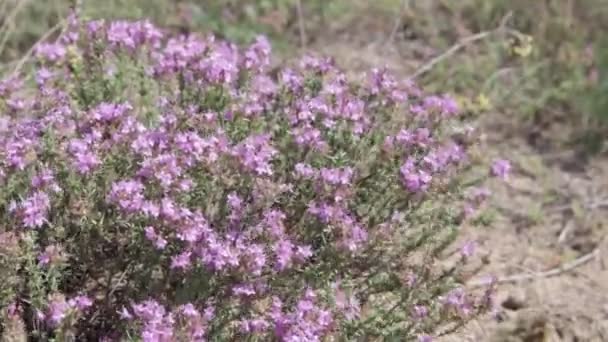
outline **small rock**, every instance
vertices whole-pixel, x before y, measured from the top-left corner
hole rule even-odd
[[[502,307],[509,310],[516,311],[526,307],[527,306],[525,296],[521,295],[514,294],[510,294],[502,303]]]

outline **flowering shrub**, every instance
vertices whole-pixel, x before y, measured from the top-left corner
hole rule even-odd
[[[263,37],[243,49],[211,37],[171,36],[147,22],[78,22],[75,18],[57,42],[39,45],[33,88],[27,78],[10,77],[1,83],[0,203],[3,281],[0,296],[5,327],[19,320],[29,336],[40,339],[179,341],[236,340],[322,341],[327,338],[392,337],[428,340],[440,325],[460,326],[489,305],[491,289],[475,296],[458,286],[459,269],[473,253],[474,244],[467,244],[457,265],[443,270],[438,263],[441,252],[455,239],[461,219],[463,198],[469,213],[487,197],[487,191],[476,189],[466,198],[463,177],[470,165],[467,150],[474,140],[459,118],[457,104],[448,96],[426,95],[412,83],[396,81],[386,70],[373,70],[365,82],[353,83],[331,60],[306,56],[293,68],[272,69],[270,45]],[[502,160],[490,172],[505,178],[510,166]]]

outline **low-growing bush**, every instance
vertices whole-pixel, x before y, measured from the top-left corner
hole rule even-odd
[[[464,245],[458,261],[442,268],[441,253],[455,240],[461,222],[488,194],[480,188],[465,196],[464,192],[473,182],[466,176],[472,164],[467,152],[476,137],[459,118],[458,104],[448,96],[427,95],[410,82],[396,80],[385,69],[372,70],[364,82],[351,82],[331,60],[307,56],[291,67],[272,69],[269,42],[261,37],[244,49],[212,37],[170,36],[148,22],[96,21],[81,23],[74,16],[58,41],[37,45],[34,77],[14,75],[1,82],[0,209],[0,266],[4,278],[0,290],[4,334],[24,336],[39,340],[142,340],[146,341],[251,340],[312,341],[385,337],[429,340],[431,335],[459,327],[489,306],[492,286],[476,294],[465,292],[458,277],[474,245]],[[498,160],[488,172],[506,178],[510,165]]]

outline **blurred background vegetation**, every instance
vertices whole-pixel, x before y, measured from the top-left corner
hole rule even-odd
[[[585,154],[602,152],[608,117],[608,45],[602,34],[608,27],[608,0],[349,0],[54,0],[0,0],[0,63],[4,72],[11,69],[36,42],[66,17],[70,7],[77,6],[85,18],[149,18],[158,24],[179,32],[210,32],[243,44],[258,34],[266,34],[271,38],[279,55],[287,57],[304,48],[311,50],[340,39],[377,42],[387,49],[398,49],[406,65],[420,66],[461,42],[460,48],[420,77],[419,81],[432,90],[450,91],[461,96],[469,107],[495,110],[514,122],[513,130],[525,135],[530,144],[545,152],[574,144]],[[482,39],[466,40],[479,33],[489,33]],[[506,28],[518,34],[508,35],[499,28]],[[416,72],[416,67],[403,67],[405,71]]]

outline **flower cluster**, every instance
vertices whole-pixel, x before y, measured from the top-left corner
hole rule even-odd
[[[67,300],[60,295],[57,295],[49,301],[48,310],[45,317],[49,324],[53,326],[61,325],[70,315],[81,313],[89,308],[93,305],[93,301],[85,295],[79,295]]]
[[[461,198],[460,178],[470,164],[467,150],[473,142],[455,138],[461,124],[457,103],[448,95],[428,95],[408,81],[399,81],[384,69],[372,70],[367,83],[355,84],[330,60],[306,55],[296,67],[272,71],[270,42],[261,37],[244,49],[212,37],[172,36],[146,22],[79,22],[72,18],[68,29],[58,41],[37,46],[36,90],[22,93],[15,79],[0,82],[0,108],[8,113],[22,112],[3,121],[0,149],[0,181],[6,189],[0,196],[3,222],[39,260],[23,270],[30,290],[29,312],[42,312],[48,325],[27,327],[48,338],[62,329],[75,329],[78,339],[98,339],[109,331],[140,336],[143,341],[157,341],[258,338],[285,341],[320,341],[329,336],[381,335],[409,320],[418,322],[402,332],[410,337],[428,334],[438,316],[433,311],[447,306],[459,313],[449,319],[466,319],[484,309],[457,290],[447,293],[450,276],[428,272],[428,259],[410,258],[414,253],[433,259],[453,238],[461,216],[453,213]],[[391,305],[374,300],[373,293],[391,292],[403,314],[393,322],[373,319],[389,312]],[[492,174],[505,179],[511,166],[500,160],[490,169]],[[471,200],[477,206],[488,194],[478,191]],[[70,300],[60,296],[44,299],[61,289]],[[400,282],[408,273],[415,282]],[[51,266],[61,261],[63,273]],[[67,317],[88,317],[77,323]],[[350,287],[347,295],[337,281]],[[472,257],[472,245],[462,251]],[[362,313],[363,301],[372,309]]]

